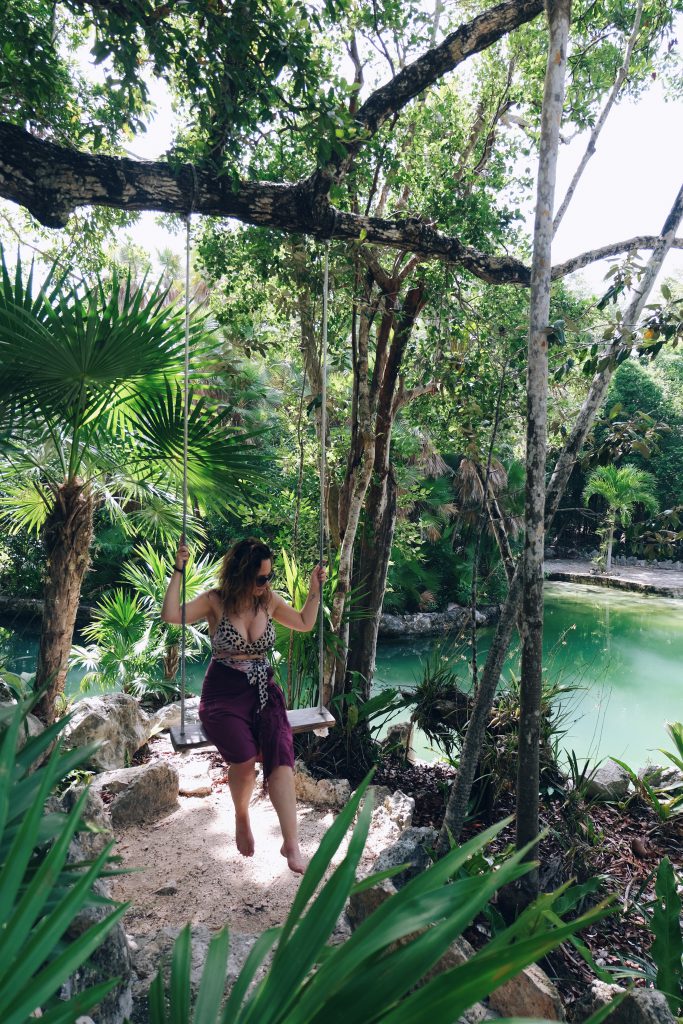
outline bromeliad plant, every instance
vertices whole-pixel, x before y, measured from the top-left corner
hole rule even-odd
[[[21,744],[29,705],[4,705],[0,710],[0,1020],[5,1024],[23,1024],[41,1009],[44,1024],[70,1024],[91,1010],[115,986],[117,979],[99,984],[65,1001],[58,998],[60,987],[85,962],[128,907],[122,904],[72,940],[67,931],[79,912],[89,903],[104,901],[93,892],[93,883],[106,871],[111,844],[94,861],[68,863],[69,843],[81,826],[87,791],[80,796],[69,814],[44,812],[46,799],[60,782],[91,755],[93,746],[64,753],[58,740],[67,718]],[[51,748],[47,761],[35,767]]]
[[[176,680],[179,665],[181,628],[161,621],[158,614],[169,582],[169,563],[148,544],[141,544],[135,551],[137,558],[123,567],[122,578],[131,590],[117,589],[103,597],[95,609],[92,621],[82,632],[90,643],[84,646],[74,645],[71,652],[71,664],[86,670],[80,686],[86,690],[95,685],[105,689],[118,689],[141,698],[159,695],[172,700],[179,689]],[[186,566],[185,576],[187,601],[215,585],[218,562],[206,556],[196,561],[192,555]],[[206,626],[202,624],[186,626],[186,655],[189,660],[197,659],[208,653],[209,641]]]
[[[173,950],[169,985],[160,970],[151,988],[149,999],[151,1024],[169,1024],[174,1021],[205,1024],[347,1024],[351,1006],[354,1018],[368,1024],[409,1024],[426,1019],[432,1024],[450,1024],[477,1002],[522,969],[610,911],[604,903],[568,923],[552,912],[563,893],[545,894],[466,963],[443,972],[417,988],[454,941],[501,887],[524,875],[532,866],[519,851],[494,870],[468,877],[460,869],[489,843],[506,823],[494,827],[446,855],[379,906],[342,945],[326,946],[349,895],[403,870],[399,867],[356,883],[355,876],[367,836],[372,812],[371,800],[364,798],[367,779],[335,820],[310,863],[284,927],[267,930],[256,943],[223,1006],[223,990],[229,946],[229,932],[224,928],[212,940],[194,1007],[191,989],[191,940],[189,926],[181,933]],[[327,880],[328,868],[358,812],[358,820],[343,860]],[[263,979],[252,987],[257,972],[273,947],[272,961]]]

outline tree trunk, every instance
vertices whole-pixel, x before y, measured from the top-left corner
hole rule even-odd
[[[612,552],[614,529],[614,521],[610,519],[608,526],[607,546],[606,555],[606,572],[608,575],[611,571],[612,561]]]
[[[464,823],[476,768],[480,755],[486,724],[494,698],[505,656],[511,640],[521,592],[521,573],[518,566],[499,620],[483,673],[461,752],[459,770],[451,789],[437,845],[437,852],[441,857],[448,851],[451,837],[457,842]],[[614,340],[607,354],[609,360],[603,369],[596,373],[570,435],[553,471],[546,493],[545,528],[547,532],[555,515],[578,455],[590,430],[596,414],[605,398],[615,365],[613,360],[623,343],[623,336]],[[649,296],[666,254],[672,246],[683,215],[683,186],[678,193],[661,231],[654,244],[652,255],[624,316],[624,323],[628,332],[635,325]]]
[[[527,426],[526,481],[520,711],[518,743],[517,807],[517,849],[534,841],[538,835],[539,797],[539,756],[542,689],[543,611],[543,571],[545,500],[545,480],[547,448],[548,339],[550,310],[552,223],[560,126],[562,114],[571,0],[550,0],[548,7],[550,34],[542,114],[530,303],[530,322],[527,371]],[[538,892],[538,872],[535,868],[519,882],[525,901],[531,901]],[[530,860],[537,857],[537,847],[533,846],[527,856]]]
[[[364,700],[369,699],[375,663],[378,631],[396,522],[397,488],[393,471],[390,467],[382,479],[373,484],[369,490],[360,550],[358,554],[357,576],[362,594],[360,611],[363,617],[354,621],[350,636],[347,663],[347,675],[354,673],[356,679],[361,681],[361,692]]]
[[[365,699],[369,697],[375,661],[377,638],[396,520],[397,491],[396,482],[391,466],[391,441],[393,426],[401,402],[397,393],[403,356],[417,318],[424,304],[424,288],[421,282],[407,292],[399,317],[393,317],[393,337],[388,353],[381,341],[388,342],[391,331],[379,332],[374,379],[377,395],[377,407],[374,432],[376,438],[375,457],[355,575],[360,587],[362,596],[359,601],[360,618],[355,619],[351,632],[346,672],[354,672],[362,679]]]
[[[47,576],[44,595],[44,606],[36,678],[36,688],[47,687],[36,709],[36,714],[46,725],[52,723],[55,717],[55,701],[64,689],[83,578],[89,564],[89,552],[93,534],[93,502],[91,492],[79,481],[69,481],[58,488],[54,506],[44,526],[43,535],[47,561]]]

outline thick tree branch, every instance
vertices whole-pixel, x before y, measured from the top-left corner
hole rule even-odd
[[[392,415],[395,416],[403,407],[420,397],[439,393],[441,389],[441,383],[437,381],[432,381],[425,385],[417,386],[406,390],[402,378],[399,378],[399,387],[394,399],[392,410]]]
[[[377,89],[359,109],[357,119],[370,135],[375,134],[387,118],[403,107],[416,96],[474,54],[483,51],[508,33],[537,17],[543,10],[543,0],[508,0],[478,16],[452,33],[438,46],[430,50],[401,71],[387,84]]]
[[[325,238],[359,240],[409,251],[421,259],[436,258],[461,267],[487,283],[529,286],[530,269],[513,257],[488,255],[416,218],[383,219],[344,212],[333,207],[314,177],[297,183],[242,182],[235,191],[228,179],[217,179],[214,174],[190,166],[81,153],[38,138],[14,125],[0,122],[0,196],[24,206],[46,227],[63,228],[72,212],[79,207],[97,205],[132,211],[152,211],[185,215],[190,209],[195,213],[236,219],[249,224]],[[552,269],[553,281],[600,259],[639,248],[654,248],[658,236],[638,236],[579,255]],[[683,248],[683,238],[672,242],[675,248]]]

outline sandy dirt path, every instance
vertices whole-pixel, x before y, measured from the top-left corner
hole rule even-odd
[[[219,766],[217,754],[205,750],[182,755],[174,754],[167,739],[159,739],[151,745],[153,756],[168,759],[183,777],[200,773],[211,778],[210,796],[180,796],[176,810],[158,822],[116,830],[116,851],[126,868],[140,869],[112,880],[112,897],[132,904],[123,921],[127,932],[139,935],[155,933],[163,926],[180,926],[186,922],[216,929],[227,923],[231,930],[254,935],[284,922],[300,883],[279,852],[281,841],[278,820],[269,799],[261,797],[259,778],[252,801],[251,816],[256,848],[253,858],[242,857],[236,849],[233,811],[224,766]],[[335,817],[330,810],[299,805],[299,828],[302,851],[310,860]],[[333,863],[338,863],[344,854],[344,843]],[[374,854],[370,847],[364,861],[369,862]]]

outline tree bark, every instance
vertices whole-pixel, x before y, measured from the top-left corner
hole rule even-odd
[[[542,112],[530,303],[530,322],[527,369],[527,411],[525,541],[523,561],[523,597],[520,710],[518,742],[517,809],[517,849],[535,840],[538,835],[539,796],[539,756],[542,689],[543,612],[543,573],[545,490],[547,445],[548,338],[550,311],[552,222],[560,128],[562,114],[571,0],[549,0],[548,12],[550,35]],[[538,870],[534,869],[519,882],[526,900],[532,900],[538,891]],[[526,856],[534,860],[538,850],[535,845]]]
[[[437,845],[437,852],[442,856],[448,851],[451,837],[457,842],[463,826],[489,714],[492,706],[507,650],[511,640],[522,591],[522,575],[518,564],[501,614],[487,659],[461,751],[459,770],[451,789]],[[615,338],[607,354],[609,359],[605,367],[595,375],[566,445],[557,461],[546,492],[545,513],[545,531],[549,529],[579,453],[599,408],[604,400],[614,367],[613,358],[623,343],[621,338]],[[634,324],[642,311],[667,252],[672,244],[683,217],[683,188],[680,189],[655,245],[644,275],[629,305],[623,322],[628,325]]]
[[[377,637],[396,522],[397,488],[391,465],[391,437],[398,405],[396,400],[400,369],[407,344],[424,302],[424,286],[420,284],[408,292],[394,327],[393,340],[387,353],[383,356],[379,344],[376,365],[384,365],[377,397],[377,407],[374,431],[376,439],[374,469],[368,495],[355,573],[362,596],[359,600],[359,616],[353,623],[350,634],[347,674],[353,673],[362,680],[364,700],[369,698],[376,653]]]
[[[55,700],[63,692],[83,578],[90,561],[89,552],[93,534],[93,501],[91,493],[80,481],[70,481],[57,488],[55,504],[44,526],[43,535],[47,561],[47,577],[44,595],[44,605],[36,677],[36,689],[46,685],[45,693],[36,708],[36,714],[47,726],[55,720]]]

